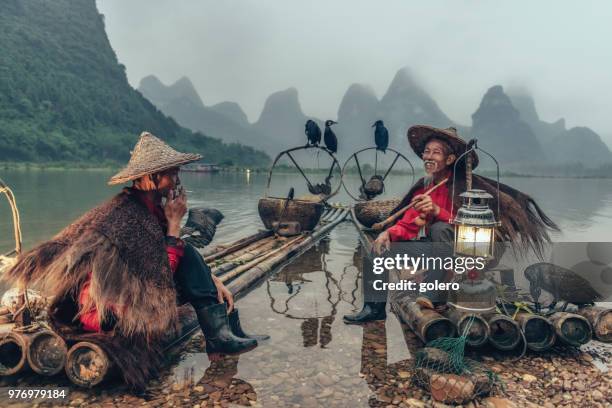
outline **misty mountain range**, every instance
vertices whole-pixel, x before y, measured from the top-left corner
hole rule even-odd
[[[263,150],[273,157],[281,150],[306,143],[304,124],[307,119],[314,119],[321,127],[325,119],[335,119],[339,122],[334,128],[339,140],[339,156],[344,159],[351,153],[361,148],[373,145],[373,122],[382,118],[390,133],[390,146],[402,151],[408,149],[406,131],[413,124],[426,124],[438,127],[455,127],[464,139],[477,138],[480,146],[497,157],[503,167],[509,168],[526,164],[559,165],[578,164],[589,168],[612,162],[612,154],[599,135],[587,127],[566,128],[564,118],[550,124],[539,118],[533,98],[525,90],[512,90],[505,92],[502,86],[496,85],[487,90],[472,117],[472,126],[464,126],[453,121],[440,108],[432,97],[414,79],[408,68],[402,68],[396,74],[380,101],[371,88],[362,84],[352,84],[347,90],[338,108],[337,118],[311,118],[302,111],[297,89],[291,88],[274,93],[268,97],[258,121],[249,124],[246,114],[236,102],[224,102],[210,106],[205,105],[189,79],[184,77],[168,87],[153,75],[142,78],[138,90],[164,113],[172,117],[181,125],[221,139],[225,142],[237,142]]]

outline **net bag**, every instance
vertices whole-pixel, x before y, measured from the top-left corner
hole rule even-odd
[[[472,400],[476,397],[489,394],[495,386],[502,386],[498,376],[479,362],[464,357],[466,341],[472,321],[471,319],[466,326],[461,336],[456,338],[445,337],[436,339],[430,342],[423,348],[416,352],[413,381],[419,386],[427,390],[434,400],[447,404],[463,404]]]

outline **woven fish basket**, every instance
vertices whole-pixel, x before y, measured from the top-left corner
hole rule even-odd
[[[273,222],[299,222],[302,231],[309,231],[313,230],[319,221],[324,210],[324,205],[319,201],[310,201],[298,199],[290,200],[279,198],[266,197],[259,200],[258,207],[258,211],[261,219],[266,229],[273,229]]]
[[[356,217],[361,224],[369,228],[376,223],[381,222],[388,218],[392,210],[400,203],[400,199],[391,199],[387,200],[380,200],[361,202],[355,204],[354,208]]]

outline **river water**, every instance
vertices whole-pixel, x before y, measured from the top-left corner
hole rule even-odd
[[[246,392],[255,393],[262,406],[289,406],[295,403],[304,406],[331,405],[349,401],[355,406],[367,406],[374,388],[361,373],[368,355],[374,355],[383,366],[399,362],[410,356],[400,325],[394,317],[375,330],[342,324],[342,316],[355,310],[361,305],[361,291],[359,279],[360,247],[357,233],[352,223],[346,222],[336,227],[329,235],[301,257],[270,278],[237,303],[245,328],[251,331],[271,334],[272,339],[230,363],[231,368],[225,373],[244,386]],[[121,188],[107,186],[106,181],[113,173],[101,171],[4,171],[0,176],[14,191],[20,211],[24,245],[26,249],[50,237],[87,210],[117,192]],[[563,230],[552,237],[557,241],[608,241],[612,227],[612,179],[503,178],[503,181],[533,196],[545,211]],[[257,213],[257,201],[266,191],[266,175],[253,173],[189,174],[180,175],[189,194],[189,205],[218,208],[226,217],[217,230],[216,243],[229,242],[257,231],[262,226]],[[187,381],[198,382],[211,365],[203,352],[184,353],[170,373],[171,380],[179,383]],[[0,254],[13,247],[10,212],[5,200],[0,199]],[[290,186],[296,186],[296,196],[302,193],[298,188],[304,184],[299,175],[279,175],[274,177],[270,195],[285,196]],[[405,192],[411,183],[410,176],[393,175],[387,184],[385,196],[395,196]],[[342,188],[333,200],[349,204],[350,198]],[[359,184],[357,175],[346,178],[350,189]]]

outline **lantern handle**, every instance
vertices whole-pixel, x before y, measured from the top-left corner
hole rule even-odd
[[[460,160],[472,152],[478,150],[484,153],[492,159],[496,165],[496,172],[497,180],[496,178],[497,188],[497,218],[500,219],[500,176],[499,163],[495,157],[491,154],[477,145],[477,139],[471,139],[467,144],[468,149],[462,154],[458,157],[454,164],[453,169],[453,179],[451,201],[451,214],[454,214],[454,203],[455,181],[457,166]]]

